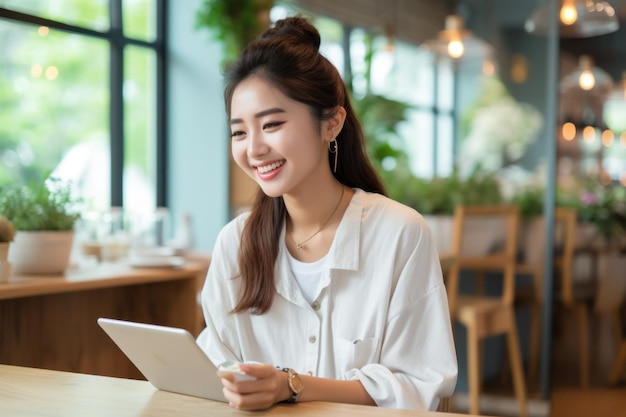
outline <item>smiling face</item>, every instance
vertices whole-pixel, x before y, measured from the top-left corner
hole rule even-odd
[[[334,129],[328,129],[332,122],[316,120],[308,106],[284,95],[281,91],[259,77],[252,76],[240,83],[234,91],[231,103],[231,118],[230,122],[233,157],[240,168],[259,184],[266,195],[276,197],[289,193],[298,193],[305,185],[319,183],[323,178],[332,179],[328,159],[328,141],[333,139]]]

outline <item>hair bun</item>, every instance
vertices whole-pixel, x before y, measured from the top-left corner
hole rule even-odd
[[[300,16],[294,16],[276,21],[273,27],[268,29],[260,35],[260,39],[268,40],[271,39],[279,39],[293,43],[307,44],[316,50],[319,50],[321,40],[320,35],[316,28],[306,19]]]

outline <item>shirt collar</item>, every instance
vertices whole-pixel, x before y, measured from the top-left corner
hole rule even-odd
[[[361,221],[363,214],[364,207],[363,198],[366,194],[364,191],[354,188],[355,193],[350,202],[337,229],[333,242],[327,255],[327,259],[326,268],[332,269],[357,270],[359,266],[361,226]],[[279,240],[279,248],[277,260],[275,265],[276,271],[276,283],[277,291],[288,298],[293,299],[299,296],[295,294],[300,292],[289,277],[290,272],[285,241],[286,235],[286,222],[283,222],[282,228]]]

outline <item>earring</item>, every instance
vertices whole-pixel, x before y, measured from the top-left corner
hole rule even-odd
[[[334,162],[333,173],[336,173],[337,168],[338,152],[338,143],[336,139],[334,139],[328,143],[329,152],[334,155]]]

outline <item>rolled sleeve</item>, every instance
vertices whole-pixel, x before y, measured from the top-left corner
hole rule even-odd
[[[449,339],[451,335],[450,325],[441,320],[446,320],[447,312],[438,311],[443,300],[445,306],[445,289],[441,286],[436,288],[413,307],[396,316],[389,324],[387,342],[383,344],[381,364],[369,364],[359,369],[352,370],[347,374],[348,379],[358,379],[375,402],[382,407],[424,410],[435,410],[440,398],[452,395],[456,385],[458,369],[454,346]]]

